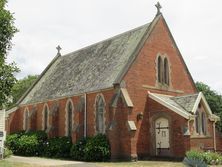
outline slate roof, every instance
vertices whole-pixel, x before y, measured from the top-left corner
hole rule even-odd
[[[179,105],[188,112],[191,113],[194,107],[194,105],[198,97],[198,93],[196,94],[195,94],[183,96],[172,97],[171,99],[176,103]]]
[[[190,116],[195,115],[195,111],[197,110],[198,106],[200,103],[202,100],[205,107],[205,110],[209,115],[210,120],[213,121],[219,121],[220,119],[217,115],[213,114],[202,92],[196,93],[197,94],[192,94],[180,96],[173,96],[161,94],[154,93],[148,92],[150,98],[154,100],[159,103],[168,108],[187,119],[190,119]]]
[[[192,113],[192,111],[194,107],[194,105],[198,97],[198,94],[194,94],[182,96],[171,96],[159,94],[152,93],[154,94],[161,99],[167,103],[177,108],[182,111],[189,113]]]
[[[147,24],[137,28],[114,37],[87,47],[64,56],[60,56],[56,57],[43,73],[40,78],[35,84],[28,92],[23,98],[20,104],[26,104],[40,102],[50,99],[60,98],[61,97],[70,96],[83,93],[112,87],[115,81],[130,62],[137,47],[147,33],[149,29],[151,24]]]

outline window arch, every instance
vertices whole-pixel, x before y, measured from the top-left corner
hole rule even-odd
[[[45,104],[43,108],[43,112],[42,113],[43,116],[42,121],[43,119],[42,124],[42,128],[44,131],[48,131],[47,130],[49,127],[49,108],[47,104]]]
[[[166,57],[164,60],[164,78],[163,76],[164,80],[164,83],[168,85],[169,85],[169,69],[168,60]]]
[[[74,114],[74,107],[73,103],[71,99],[70,98],[67,102],[66,107],[66,136],[72,136],[73,125],[74,121],[73,122]]]
[[[28,129],[29,131],[29,109],[27,108],[25,108],[23,115],[23,129],[27,131]]]
[[[105,132],[105,101],[102,95],[98,95],[96,98],[96,133],[100,133],[104,134]]]

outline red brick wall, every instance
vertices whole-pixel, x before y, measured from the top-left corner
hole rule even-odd
[[[190,121],[190,131],[191,135],[190,144],[191,149],[199,150],[201,149],[212,148],[213,150],[214,146],[214,141],[213,122],[209,120],[207,122],[207,135],[203,137],[203,136],[197,134],[196,131],[194,123],[194,121]],[[206,113],[206,110],[205,111]]]
[[[74,122],[78,125],[80,125],[79,129],[77,133],[73,133],[73,139],[74,143],[77,139],[83,137],[84,131],[83,133],[84,127],[83,129],[84,123],[84,112],[81,112],[77,111],[77,106],[80,100],[80,96],[76,96],[74,97],[61,99],[47,102],[50,112],[51,113],[53,107],[53,103],[58,102],[59,106],[58,116],[57,116],[53,119],[52,115],[53,114],[49,114],[49,121],[51,126],[54,119],[54,123],[56,121],[55,125],[57,128],[57,132],[53,133],[59,136],[64,136],[65,134],[65,110],[68,99],[71,99],[74,105]],[[35,107],[36,111],[35,117],[33,122],[29,126],[31,130],[42,130],[42,121],[43,117],[42,113],[44,106],[46,103],[39,103],[37,104],[25,106],[20,107],[17,111],[10,114],[8,122],[9,122],[9,130],[8,132],[10,133],[18,131],[23,130],[23,111],[24,113],[26,107],[28,107],[29,111],[30,112],[31,112],[33,107]],[[107,127],[110,121],[109,116],[109,112],[110,102],[113,95],[114,90],[108,90],[106,91],[87,94],[87,136],[91,136],[95,135],[95,99],[97,94],[102,94],[104,97],[106,105],[105,107],[106,113],[105,118],[106,116],[106,122],[105,123]]]
[[[168,118],[169,122],[170,130],[169,128],[170,138],[170,156],[180,157],[184,156],[185,153],[188,148],[189,150],[189,136],[184,136],[183,131],[186,126],[187,128],[187,120],[174,112],[165,107],[151,99],[148,99],[148,118],[146,118],[149,122],[150,125],[154,124],[155,117],[156,118],[157,118],[161,116]],[[154,135],[155,135],[153,128],[155,127],[152,127],[147,130],[149,138],[149,142],[146,149],[148,148],[150,151],[150,155],[155,155],[155,147],[151,147],[155,145],[155,139]],[[147,136],[146,136],[142,135],[140,135],[138,139],[139,141],[146,140]],[[143,147],[140,147],[140,149],[138,149],[138,154],[146,152]],[[144,117],[145,119],[145,115],[144,114]],[[145,128],[145,126],[142,127]]]
[[[22,123],[21,123],[19,118],[21,117],[20,114],[20,109],[19,109],[15,112],[11,113],[8,117],[8,118],[6,122],[7,126],[6,127],[7,134],[10,134],[11,133],[19,130],[22,129]]]
[[[133,144],[137,145],[137,150],[133,153],[143,155],[150,154],[150,148],[149,144],[150,142],[149,121],[150,117],[149,117],[151,110],[153,106],[148,103],[147,98],[148,94],[147,91],[148,91],[166,94],[177,95],[196,93],[196,89],[194,85],[176,48],[170,36],[163,19],[161,17],[160,19],[154,28],[149,37],[146,41],[143,47],[140,51],[136,59],[125,76],[124,80],[131,99],[134,105],[133,111],[129,115],[128,119],[135,121],[138,129],[135,135],[132,140],[136,143]],[[170,78],[171,82],[170,89],[175,91],[170,91],[158,88],[156,84],[157,77],[156,70],[156,60],[159,53],[167,56],[169,61],[170,67]],[[175,155],[182,155],[184,152],[184,148],[174,150]],[[144,115],[143,121],[137,121],[137,114],[142,112]],[[149,87],[157,87],[154,89],[148,88],[144,88],[143,84]],[[179,119],[177,114],[172,115]],[[177,90],[184,92],[182,93],[177,93]],[[180,124],[179,120],[174,122]],[[173,147],[176,147],[177,142]],[[178,126],[178,132],[180,129]]]
[[[217,151],[222,152],[222,136],[221,131],[220,133],[217,129],[216,132],[216,150],[219,150]]]
[[[184,94],[188,94],[196,92],[196,89],[192,81],[189,76],[189,75],[173,42],[169,35],[169,33],[164,23],[163,19],[160,19],[153,30],[148,39],[145,43],[143,47],[140,51],[138,56],[129,70],[124,79],[126,81],[128,90],[133,93],[137,93],[138,89],[143,89],[141,85],[147,85],[155,87],[156,85],[156,60],[159,53],[167,56],[169,61],[170,67],[171,88],[175,90],[179,90],[184,91]],[[158,91],[159,92],[171,94],[178,94],[176,93],[172,93],[162,90]]]
[[[137,147],[132,148],[131,145],[131,139],[130,135],[131,135],[135,132],[130,132],[128,129],[127,125],[128,115],[129,109],[125,106],[124,101],[120,98],[118,101],[117,107],[113,109],[110,111],[112,114],[112,120],[116,121],[115,122],[112,129],[110,130],[108,134],[110,139],[111,151],[111,157],[113,160],[116,159],[129,159],[134,156],[132,155],[131,154],[131,150],[136,148]]]
[[[212,148],[214,147],[213,142],[213,136],[208,136],[210,137],[205,137],[203,138],[199,137],[191,138],[190,141],[191,145],[191,149],[198,150],[200,150],[206,148]]]

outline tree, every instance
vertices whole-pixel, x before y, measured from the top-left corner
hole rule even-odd
[[[12,102],[8,104],[8,108],[9,108],[15,105],[16,103],[23,95],[30,87],[36,80],[38,77],[38,75],[28,75],[28,76],[22,79],[17,81],[12,88]]]
[[[221,95],[215,91],[213,90],[207,85],[201,82],[196,82],[196,86],[199,92],[200,91],[204,93],[202,94],[204,94],[207,101],[213,113],[220,117],[221,120],[222,120],[222,99],[222,95]],[[217,124],[217,128],[222,132],[222,121],[221,121],[220,120]]]
[[[12,90],[11,90],[16,81],[14,74],[20,70],[16,67],[15,63],[11,63],[7,64],[6,61],[7,56],[8,52],[11,48],[12,44],[11,45],[11,40],[17,31],[16,27],[14,25],[14,18],[12,14],[10,11],[5,9],[7,2],[7,0],[0,0],[0,109],[4,107],[10,96]]]

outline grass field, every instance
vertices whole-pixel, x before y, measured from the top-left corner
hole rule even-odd
[[[174,162],[152,161],[139,161],[137,162],[121,162],[113,163],[115,162],[109,163],[97,163],[96,165],[99,167],[184,167],[184,165],[180,162]]]
[[[140,161],[136,162],[122,162],[98,163],[92,163],[98,167],[184,167],[182,163],[176,162],[168,162],[150,161]],[[42,167],[44,166],[36,165],[32,165],[23,163],[15,162],[10,162],[3,160],[1,161],[0,162],[0,167]],[[78,165],[74,165],[77,167],[78,167]],[[46,167],[45,165],[44,167]]]
[[[16,162],[9,162],[4,160],[0,160],[0,167],[42,167],[44,166],[34,165],[27,164]]]

